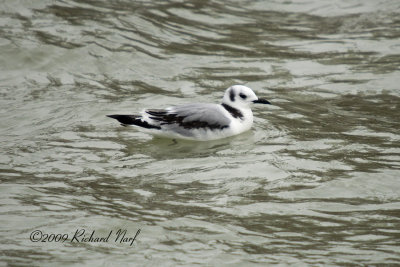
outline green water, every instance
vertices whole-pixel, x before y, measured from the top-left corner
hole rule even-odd
[[[49,266],[60,265],[123,266],[224,266],[280,265],[307,266],[345,265],[349,266],[400,265],[400,107],[400,3],[394,0],[376,1],[137,1],[16,1],[7,0],[0,3],[0,210],[1,264],[6,265]],[[253,107],[255,122],[251,131],[235,137],[211,142],[195,142],[154,139],[146,133],[120,126],[104,115],[116,113],[135,113],[146,107],[160,107],[191,102],[219,102],[225,89],[234,84],[243,84],[252,88],[258,96],[271,100],[273,105]],[[69,237],[65,242],[42,240],[51,234]],[[93,237],[110,237],[107,242],[96,242],[89,236],[94,230]],[[116,234],[126,230],[126,240]],[[39,242],[30,241],[32,237],[42,237]],[[86,233],[74,240],[76,233]],[[32,235],[36,229],[43,234]]]

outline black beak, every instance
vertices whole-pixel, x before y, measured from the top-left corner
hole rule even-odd
[[[268,100],[264,99],[259,99],[261,98],[258,99],[253,101],[253,103],[267,104],[271,104]]]

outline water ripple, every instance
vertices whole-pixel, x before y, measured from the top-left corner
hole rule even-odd
[[[20,0],[1,2],[0,23],[0,96],[0,182],[0,215],[2,219],[3,262],[20,265],[55,265],[61,262],[78,265],[125,265],[133,262],[139,265],[276,265],[396,265],[400,260],[398,245],[399,230],[399,121],[399,1],[301,1],[295,2],[267,1],[101,1],[46,1],[34,2]],[[189,102],[219,102],[226,87],[236,83],[246,84],[274,104],[269,107],[254,107],[255,122],[252,130],[239,136],[206,143],[197,143],[153,138],[142,132],[121,127],[104,116],[113,112],[134,113],[146,107],[161,107]],[[28,235],[37,228],[47,232],[73,234],[80,227],[101,234],[126,228],[130,234],[142,229],[132,248],[120,243],[32,243]]]

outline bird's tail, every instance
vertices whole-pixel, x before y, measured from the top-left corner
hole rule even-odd
[[[125,126],[128,125],[134,125],[149,129],[161,129],[161,127],[159,126],[150,124],[146,121],[140,116],[136,115],[120,115],[116,114],[118,115],[105,115],[108,117],[118,120],[121,124]]]

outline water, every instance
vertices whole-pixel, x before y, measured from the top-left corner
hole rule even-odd
[[[57,264],[102,266],[115,265],[157,266],[202,265],[218,266],[232,264],[239,266],[256,265],[398,265],[400,261],[400,126],[399,121],[400,87],[400,2],[395,0],[370,1],[105,1],[6,0],[0,3],[0,71],[1,257],[2,265],[53,266]],[[255,123],[252,130],[236,137],[205,143],[155,139],[144,133],[122,127],[104,115],[115,113],[136,112],[146,107],[157,107],[190,102],[219,102],[225,89],[233,84],[245,84],[274,104],[254,107]],[[31,242],[35,229],[43,232],[42,240],[51,234],[67,235],[67,241]],[[126,230],[126,238],[136,237],[133,243],[116,240],[118,230]],[[88,242],[72,240],[75,232],[85,230]],[[93,230],[95,237],[106,237],[112,231],[108,242],[95,242],[89,238]]]

